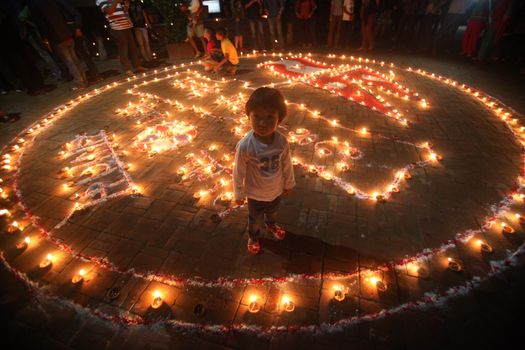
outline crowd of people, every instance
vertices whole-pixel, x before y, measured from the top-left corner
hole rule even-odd
[[[203,57],[210,71],[223,70],[234,75],[238,62],[237,52],[246,48],[263,50],[324,48],[346,52],[375,50],[379,45],[383,49],[431,52],[455,52],[461,41],[461,53],[477,60],[510,56],[523,61],[525,26],[525,1],[517,0],[247,0],[221,0],[222,8],[221,28],[212,28],[217,23],[204,16],[202,0],[173,0],[174,6],[180,6],[187,22],[187,40],[193,48],[196,57]],[[113,50],[119,57],[123,72],[127,74],[143,71],[155,57],[149,41],[158,34],[152,28],[152,24],[163,20],[155,6],[155,0],[1,0],[0,5],[0,36],[4,45],[0,53],[0,93],[25,90],[34,96],[49,91],[59,82],[74,80],[73,89],[82,89],[102,78],[93,59],[108,57],[107,50]]]

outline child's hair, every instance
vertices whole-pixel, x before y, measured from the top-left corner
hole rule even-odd
[[[207,27],[204,30],[204,32],[209,34],[212,38],[215,36],[215,30],[213,28]]]
[[[251,95],[246,104],[245,109],[247,116],[255,109],[260,108],[273,109],[278,111],[279,117],[279,123],[286,117],[287,113],[287,109],[285,101],[283,96],[280,91],[274,88],[262,87],[255,90]]]
[[[216,29],[216,34],[223,36],[221,37],[226,37],[227,35],[227,30],[223,27]]]

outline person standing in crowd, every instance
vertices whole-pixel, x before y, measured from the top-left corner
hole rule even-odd
[[[344,0],[342,9],[343,13],[342,18],[342,32],[344,33],[343,42],[343,47],[351,47],[352,38],[354,31],[354,19],[355,0]]]
[[[450,52],[455,41],[455,36],[459,27],[465,19],[466,13],[471,5],[472,0],[451,0],[447,13],[443,20],[440,31],[436,35],[433,52],[436,53],[440,49],[444,47],[447,52]]]
[[[298,20],[298,24],[303,48],[311,48],[315,40],[315,32],[313,18],[317,6],[314,0],[297,0],[296,5],[296,16]]]
[[[481,0],[477,2],[474,7],[471,15],[468,22],[467,27],[464,33],[462,41],[462,50],[461,54],[471,57],[476,54],[477,46],[481,33],[485,26],[487,18],[488,1]]]
[[[396,35],[395,46],[398,48],[406,47],[409,48],[416,34],[417,28],[417,14],[418,6],[423,2],[420,0],[400,0],[400,7],[401,15]]]
[[[428,50],[432,47],[432,43],[433,37],[436,32],[438,28],[439,22],[443,12],[444,7],[446,4],[447,0],[429,0],[426,4],[423,18],[421,22],[420,35],[420,44],[419,48],[422,50]]]
[[[83,66],[76,54],[75,47],[74,36],[81,36],[81,16],[79,12],[65,0],[28,0],[28,6],[33,17],[45,42],[55,51],[56,51],[67,67],[69,72],[74,79],[76,84],[73,88],[75,90],[87,87],[88,83]],[[73,31],[69,26],[65,19],[69,16],[74,17]]]
[[[216,39],[216,35],[215,31],[211,28],[205,28],[204,33],[204,37],[207,41],[206,52],[202,63],[204,67],[206,72],[212,71],[215,66],[224,59],[224,56],[221,49],[219,41]]]
[[[285,0],[285,5],[283,14],[284,18],[286,34],[285,45],[288,46],[292,45],[294,38],[294,22],[296,17],[295,14],[295,6],[296,0]]]
[[[284,47],[284,41],[282,29],[282,15],[284,8],[284,0],[263,0],[263,5],[264,13],[267,15],[268,25],[272,46],[277,47]]]
[[[2,50],[0,50],[0,73],[5,82],[9,84],[14,90],[21,91],[24,87],[29,95],[39,95],[44,94],[54,89],[55,85],[45,85],[40,72],[37,68],[35,63],[29,46],[21,39],[22,35],[21,31],[22,25],[18,19],[18,14],[21,10],[17,1],[13,0],[2,0],[0,3],[0,41],[2,44]]]
[[[376,21],[378,10],[379,0],[363,0],[361,6],[360,14],[361,22],[362,42],[361,47],[357,50],[373,50],[375,46],[375,35]]]
[[[150,62],[153,58],[150,46],[148,30],[149,25],[147,17],[141,4],[139,0],[130,0],[129,8],[129,12],[130,18],[133,24],[133,30],[135,38],[144,61]]]
[[[193,48],[195,52],[195,58],[201,57],[204,54],[201,52],[194,39],[196,36],[200,41],[204,51],[206,47],[206,43],[204,37],[204,28],[202,14],[203,7],[201,1],[202,0],[191,0],[189,8],[185,7],[189,10],[189,20],[187,28],[187,37],[190,44]]]
[[[234,38],[234,43],[235,47],[238,51],[243,49],[243,31],[242,27],[244,22],[245,16],[245,12],[244,5],[242,0],[231,0],[230,4],[231,6],[232,17],[234,18],[235,33]]]
[[[244,5],[250,28],[252,36],[252,45],[256,47],[259,51],[264,48],[263,24],[261,20],[262,9],[261,4],[261,0],[243,0]]]
[[[133,25],[129,17],[127,10],[128,10],[124,3],[125,0],[96,0],[96,4],[100,7],[110,25],[112,35],[117,43],[120,61],[125,73],[129,75],[133,74],[128,56],[131,57],[131,61],[136,71],[141,72],[145,70],[139,59],[137,47],[136,47],[132,31]]]
[[[340,46],[340,34],[342,22],[343,10],[343,0],[331,0],[331,4],[329,22],[329,29],[328,33],[327,46],[330,48],[334,47],[339,48]]]
[[[513,12],[513,10],[519,6],[519,1],[515,0],[499,0],[496,4],[492,12],[490,25],[487,29],[480,46],[477,58],[477,60],[485,60],[491,53],[494,50],[492,59],[499,59],[499,54],[498,50],[504,33],[507,28]]]

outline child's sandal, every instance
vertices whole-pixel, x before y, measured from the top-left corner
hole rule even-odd
[[[286,230],[280,226],[276,224],[269,224],[271,225],[267,225],[267,231],[273,235],[277,240],[282,240],[284,239],[286,234]]]
[[[249,239],[248,241],[247,248],[249,253],[254,255],[258,254],[261,248],[259,240],[253,240]]]

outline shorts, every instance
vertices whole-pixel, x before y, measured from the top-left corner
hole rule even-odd
[[[196,37],[200,38],[204,36],[204,26],[202,23],[194,26],[187,26],[187,36],[190,37]]]

